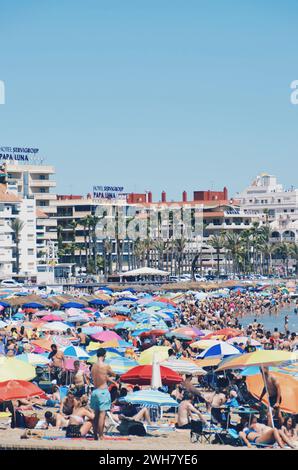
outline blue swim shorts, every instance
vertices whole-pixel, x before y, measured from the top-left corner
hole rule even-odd
[[[91,398],[90,405],[92,409],[96,412],[97,411],[109,411],[111,408],[111,397],[110,393],[108,389],[95,389],[92,393]]]

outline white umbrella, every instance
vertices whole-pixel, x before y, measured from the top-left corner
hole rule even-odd
[[[206,375],[207,372],[202,369],[202,368],[197,366],[194,362],[186,360],[173,359],[169,359],[169,360],[162,362],[161,365],[167,367],[171,369],[179,374],[186,374],[200,376]]]
[[[41,330],[46,331],[56,331],[61,332],[65,331],[70,327],[61,322],[55,321],[54,322],[48,323],[42,326],[41,329]]]

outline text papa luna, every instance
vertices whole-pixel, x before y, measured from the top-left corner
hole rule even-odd
[[[291,103],[295,105],[298,105],[298,80],[293,80],[290,86],[293,91],[291,94]]]

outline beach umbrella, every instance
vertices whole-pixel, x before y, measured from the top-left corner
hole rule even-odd
[[[219,342],[218,344],[214,345],[209,348],[204,350],[204,351],[197,357],[202,359],[204,358],[221,356],[222,357],[241,354],[241,353],[238,348],[235,347],[225,342]]]
[[[104,342],[109,341],[116,340],[120,340],[122,339],[118,334],[113,331],[107,330],[100,332],[91,335],[92,339],[96,339],[95,340]]]
[[[129,308],[121,306],[113,305],[111,306],[105,307],[103,310],[103,312],[107,313],[112,312],[116,313],[120,313],[124,315],[128,315],[131,313]]]
[[[16,359],[30,364],[34,366],[39,366],[46,365],[50,363],[50,360],[46,357],[40,354],[28,353],[24,353],[19,355],[18,356],[17,354]]]
[[[48,314],[50,315],[46,315],[41,318],[42,321],[46,322],[61,321],[61,316],[56,315],[52,314]]]
[[[220,342],[217,340],[207,340],[203,339],[190,344],[190,346],[191,348],[200,349],[202,350],[210,348],[210,347],[218,344]]]
[[[35,309],[44,308],[44,305],[37,302],[28,302],[30,303],[25,303],[21,306],[26,309],[30,308]]]
[[[103,329],[103,328],[99,326],[88,326],[83,328],[82,327],[82,332],[87,335],[89,336],[90,335],[98,333],[104,330]]]
[[[209,367],[214,367],[218,365],[222,360],[222,358],[220,357],[212,357],[210,358],[198,360],[194,360],[194,361],[198,367],[202,368]]]
[[[295,377],[281,373],[277,372],[270,372],[270,375],[274,377],[279,382],[281,389],[281,401],[280,408],[283,412],[293,414],[298,414],[298,381]],[[259,374],[247,377],[246,380],[248,390],[255,398],[259,400],[264,386],[262,375],[259,370]],[[267,395],[265,395],[262,401],[268,406],[269,404]]]
[[[61,305],[61,307],[65,309],[76,308],[81,309],[85,307],[85,305],[84,303],[76,302],[66,302]]]
[[[114,357],[106,358],[105,363],[109,365],[115,374],[116,373],[117,375],[121,375],[127,372],[134,367],[138,365],[138,361],[128,358],[115,355]]]
[[[41,350],[47,351],[51,351],[51,346],[54,342],[47,339],[41,338],[43,339],[33,340],[32,339],[31,344],[36,348],[37,348]]]
[[[175,335],[180,334],[184,335],[191,338],[191,339],[196,338],[200,336],[202,336],[202,331],[194,327],[180,327],[180,328],[173,329],[171,333]]]
[[[171,332],[170,332],[165,335],[167,339],[171,339],[176,338],[183,341],[188,341],[188,342],[193,340],[193,338],[182,333],[174,333],[173,331]]]
[[[269,395],[268,390],[267,384],[264,372],[264,367],[267,366],[267,367],[283,363],[287,361],[296,362],[298,359],[298,353],[282,351],[278,350],[257,350],[257,351],[239,356],[229,358],[221,362],[217,370],[218,371],[230,369],[239,369],[244,368],[250,366],[260,366],[260,370],[262,374],[263,383],[265,387],[267,395]],[[271,417],[272,426],[274,427],[274,424],[271,407],[272,406],[268,405],[269,413]]]
[[[154,302],[158,302],[165,303],[168,305],[170,305],[176,308],[177,306],[177,304],[173,301],[165,297],[161,297],[157,296],[158,297],[153,297]]]
[[[4,307],[5,308],[11,307],[10,306],[10,304],[4,301],[0,301],[0,306]]]
[[[135,322],[127,321],[122,321],[124,322],[119,322],[115,327],[116,330],[122,330],[120,329],[127,330],[133,330],[135,328],[136,324]]]
[[[126,373],[121,376],[121,382],[125,383],[143,385],[150,385],[151,383],[153,371],[153,365],[141,365],[132,368]],[[160,366],[160,373],[161,379],[163,384],[168,385],[178,384],[182,382],[182,377],[178,374],[172,370],[164,366]]]
[[[217,330],[204,337],[204,339],[211,339],[215,336],[223,336],[227,338],[228,339],[234,337],[240,336],[242,333],[241,331],[236,329],[230,328],[225,328],[223,329]]]
[[[162,366],[166,367],[171,369],[179,374],[184,374],[197,376],[201,376],[206,375],[206,372],[194,362],[189,360],[175,359],[168,359],[168,360],[161,363]]]
[[[8,357],[0,356],[0,383],[9,380],[32,380],[36,376],[35,369],[32,365],[19,360],[12,357]]]
[[[130,393],[125,397],[120,399],[120,401],[133,404],[138,405],[145,407],[155,407],[159,406],[170,407],[177,407],[179,406],[178,402],[173,399],[170,395],[156,390],[141,390],[136,392]]]
[[[116,359],[123,358],[123,356],[118,352],[114,350],[115,351],[111,351],[107,350],[106,353],[105,362],[107,362],[111,359]],[[87,361],[89,364],[93,364],[97,362],[97,356],[95,355],[91,356],[87,359]]]
[[[97,306],[102,306],[104,307],[109,305],[109,301],[108,300],[100,299],[93,299],[88,302],[89,305],[99,307]]]
[[[224,362],[219,364],[218,371],[230,369],[240,369],[245,368],[251,366],[268,366],[273,365],[280,364],[287,361],[295,362],[298,358],[298,354],[294,352],[289,352],[278,350],[258,350],[251,353],[239,355],[237,357],[233,357]]]
[[[48,323],[42,326],[41,329],[41,330],[46,331],[52,331],[63,332],[65,331],[70,327],[64,323],[60,322],[57,322],[53,321],[55,322]]]
[[[153,329],[149,329],[151,330],[141,332],[139,335],[142,338],[151,337],[149,336],[154,336],[156,337],[164,335],[166,332],[166,330]]]
[[[65,348],[63,350],[64,355],[70,357],[74,357],[81,360],[85,360],[89,358],[89,354],[82,348],[77,346],[71,346],[68,346]]]
[[[71,338],[68,338],[64,336],[58,335],[55,335],[51,336],[51,338],[52,343],[51,344],[53,343],[62,348],[68,346],[72,344],[71,342]]]
[[[157,353],[158,360],[161,362],[167,359],[168,359],[168,353],[169,347],[161,346],[152,346],[146,350],[141,353],[139,359],[139,363],[142,365],[152,364],[153,358],[154,353]]]
[[[32,397],[37,396],[41,398],[46,398],[45,392],[36,385],[30,382],[23,380],[8,380],[0,383],[0,401],[9,401],[19,399]]]

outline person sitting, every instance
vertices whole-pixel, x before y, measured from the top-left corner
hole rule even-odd
[[[277,443],[279,447],[284,448],[285,444],[289,445],[290,447],[294,448],[294,447],[290,439],[289,440],[286,436],[282,436],[279,431],[275,428],[270,427],[264,424],[258,423],[256,416],[252,416],[251,420],[251,424],[243,429],[239,434],[240,437],[245,443],[248,447],[252,447],[253,444],[272,445]]]
[[[284,441],[286,438],[290,440],[294,448],[295,447],[296,448],[298,444],[298,434],[295,419],[290,416],[289,416],[284,419],[283,425],[279,431],[279,432]]]
[[[66,429],[66,437],[70,438],[81,437],[86,436],[90,431],[93,425],[94,413],[95,412],[91,411],[84,406],[83,406],[82,402],[80,398],[74,398],[74,405],[72,413],[69,417],[69,421],[68,425]]]
[[[203,424],[207,424],[207,422],[199,410],[196,409],[193,404],[193,395],[187,392],[185,392],[183,399],[178,408],[178,415],[176,427],[178,429],[191,429],[191,422],[196,415],[199,419]]]

